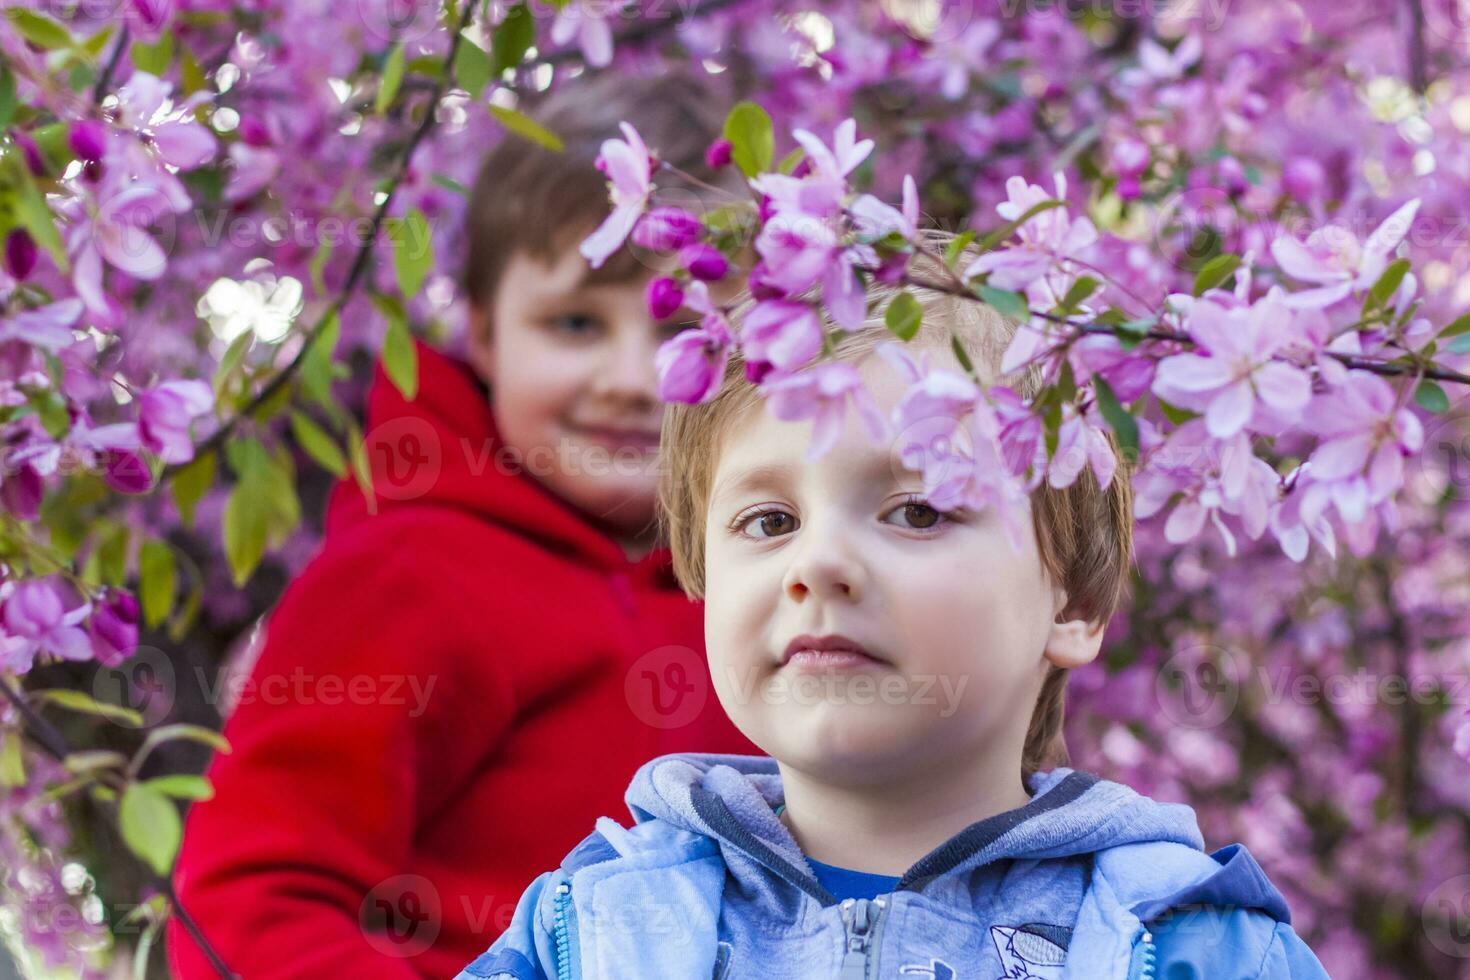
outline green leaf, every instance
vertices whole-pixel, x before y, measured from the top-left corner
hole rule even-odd
[[[231,465],[237,475],[237,480],[228,497],[223,520],[223,539],[226,556],[236,585],[243,585],[254,571],[263,555],[274,510],[273,504],[264,491],[271,478],[271,461],[263,446],[253,438],[231,443],[228,448]]]
[[[178,470],[172,478],[174,499],[185,527],[193,527],[195,506],[214,484],[217,467],[217,454],[212,451],[199,456]]]
[[[800,163],[806,156],[806,152],[803,147],[797,146],[787,153],[777,165],[777,172],[786,175],[792,174]]]
[[[170,741],[185,739],[209,745],[222,754],[230,754],[232,749],[227,739],[219,732],[201,725],[186,723],[175,723],[152,729],[135,755],[131,765],[135,771],[140,768],[147,756],[160,745]]]
[[[491,48],[492,74],[498,76],[521,63],[535,39],[535,27],[532,14],[525,3],[517,3],[507,14],[505,18],[496,28],[492,37]]]
[[[1000,289],[986,285],[978,286],[976,291],[982,300],[997,310],[1002,316],[1014,321],[1029,322],[1030,314],[1026,298],[1020,293]]]
[[[1066,202],[1058,199],[1048,199],[1034,205],[1016,219],[993,231],[980,241],[978,248],[980,252],[989,252],[1008,239],[1019,228],[1036,215],[1051,209],[1064,206]]]
[[[313,420],[302,411],[293,411],[291,415],[291,426],[293,434],[300,447],[320,465],[334,476],[340,479],[346,475],[347,465],[345,456],[331,436]]]
[[[1095,374],[1092,379],[1098,402],[1098,406],[1102,414],[1117,435],[1121,449],[1126,459],[1136,462],[1139,451],[1139,432],[1136,419],[1119,401],[1115,393],[1101,375]]]
[[[135,68],[160,77],[166,74],[172,62],[174,42],[173,33],[166,31],[152,44],[133,40],[129,53]]]
[[[166,543],[150,538],[141,545],[139,557],[140,596],[145,622],[150,628],[155,627],[167,617],[172,609],[178,585],[178,575],[175,557],[172,549]]]
[[[98,701],[81,690],[59,688],[30,691],[29,695],[40,699],[44,702],[68,710],[100,717],[132,727],[142,727],[144,719],[138,711],[121,706]]]
[[[1438,337],[1443,338],[1453,337],[1470,332],[1470,312],[1459,317],[1443,328],[1438,332]]]
[[[394,101],[404,76],[405,55],[402,43],[394,43],[385,60],[379,88],[375,99],[374,110],[376,114],[382,115]]]
[[[131,532],[129,528],[120,524],[105,532],[96,548],[97,566],[101,582],[112,585],[121,585],[125,578]]]
[[[199,800],[209,800],[215,795],[210,781],[203,776],[187,774],[175,774],[142,781],[141,785],[166,796],[178,799]]]
[[[255,339],[255,333],[247,328],[233,339],[222,357],[212,379],[212,386],[217,400],[222,400],[245,356]]]
[[[1470,334],[1464,334],[1453,339],[1446,349],[1453,353],[1464,353],[1470,350]]]
[[[441,173],[436,173],[431,176],[431,180],[436,184],[461,196],[467,199],[471,196],[470,190],[463,184],[453,178]]]
[[[405,319],[395,317],[390,319],[384,341],[383,356],[384,368],[389,378],[407,400],[411,401],[416,398],[418,382],[417,352]]]
[[[731,110],[726,119],[723,134],[732,146],[732,159],[748,178],[770,170],[775,151],[773,126],[769,115],[762,107],[752,101],[741,101]]]
[[[1415,391],[1415,400],[1422,407],[1428,411],[1436,413],[1446,412],[1450,406],[1449,398],[1442,387],[1434,381],[1426,379],[1420,382]]]
[[[388,229],[393,249],[395,272],[402,297],[405,302],[416,296],[434,262],[431,232],[426,218],[420,209],[412,207],[404,217],[388,219]]]
[[[182,826],[176,805],[164,794],[141,783],[131,783],[123,792],[118,811],[120,833],[126,845],[160,876],[167,875],[175,859],[181,839]]]
[[[1214,257],[1204,264],[1196,274],[1193,292],[1194,296],[1199,296],[1209,289],[1219,286],[1233,274],[1240,265],[1241,257],[1232,253],[1226,253]]]
[[[356,482],[364,497],[369,514],[375,514],[377,509],[370,463],[367,456],[363,435],[355,422],[349,422],[347,446],[353,474]]]
[[[21,752],[22,740],[18,738],[7,738],[0,741],[0,787],[16,787],[26,784],[26,771],[24,759]]]
[[[968,353],[961,343],[958,336],[952,333],[951,336],[951,348],[957,359],[966,373],[973,375],[975,371],[973,364]]]
[[[457,85],[466,90],[471,100],[478,100],[493,75],[491,57],[471,39],[467,32],[461,32],[460,41],[456,49],[454,64],[454,74]]]
[[[340,334],[340,317],[335,309],[328,314],[328,318],[313,338],[301,365],[299,377],[302,389],[308,398],[327,407],[333,403],[331,391],[333,356]]]
[[[1369,300],[1374,308],[1386,308],[1393,296],[1400,286],[1405,276],[1411,267],[1409,260],[1400,258],[1391,263],[1371,288],[1369,295]]]
[[[0,64],[0,129],[7,128],[12,121],[17,103],[16,89],[14,76],[7,65]]]
[[[944,255],[945,264],[953,270],[960,256],[968,245],[976,239],[976,231],[967,229],[959,234],[947,245]]]
[[[511,132],[555,152],[563,152],[564,148],[563,140],[542,126],[530,117],[516,110],[491,104],[487,107],[493,116]]]
[[[909,341],[916,335],[922,324],[922,307],[918,300],[908,291],[903,291],[893,297],[885,311],[885,321],[887,328],[902,340]]]
[[[334,251],[335,246],[329,237],[324,236],[318,246],[309,263],[310,280],[318,294],[325,294],[327,290],[324,281],[324,270]]]
[[[6,199],[18,223],[28,231],[39,246],[46,250],[61,271],[69,273],[70,265],[52,212],[18,149],[0,153],[0,200]],[[60,127],[61,136],[65,137],[65,127]],[[11,8],[12,14],[18,8]]]
[[[1101,286],[1098,279],[1088,276],[1082,276],[1073,283],[1064,297],[1059,307],[1062,311],[1069,312],[1075,310],[1077,306],[1091,296]]]
[[[42,14],[21,7],[13,7],[5,11],[22,37],[41,48],[51,50],[70,48],[75,44],[70,33],[62,24]]]

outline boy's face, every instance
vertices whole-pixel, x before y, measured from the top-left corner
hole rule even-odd
[[[835,785],[880,785],[990,760],[996,773],[1019,764],[1026,731],[1049,662],[1076,667],[1096,656],[1102,630],[1053,623],[1066,597],[1049,583],[1031,534],[1018,553],[994,512],[942,514],[922,504],[922,476],[904,469],[887,445],[873,445],[855,418],[849,417],[841,441],[815,464],[804,461],[811,425],[777,420],[759,403],[732,428],[719,452],[706,521],[706,642],[715,689],[728,714],[747,737],[786,766]],[[835,665],[801,657],[782,664],[788,644],[799,635],[843,635],[882,660]],[[856,365],[885,416],[904,393],[906,382],[884,360],[871,354]],[[778,473],[746,487],[740,478],[753,468],[775,466]],[[947,347],[933,347],[931,356],[958,370]]]
[[[521,250],[511,255],[488,311],[472,311],[468,358],[489,386],[499,432],[531,476],[625,540],[647,534],[654,515],[657,477],[656,464],[663,405],[657,395],[656,352],[660,344],[698,317],[684,309],[660,323],[648,311],[643,291],[654,272],[627,282],[592,285],[582,283],[589,269],[573,240],[550,265]]]

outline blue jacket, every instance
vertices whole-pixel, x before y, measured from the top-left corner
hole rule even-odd
[[[793,980],[883,978],[943,980],[1139,980],[1206,977],[1212,980],[1318,980],[1327,974],[1292,929],[1287,904],[1243,846],[1236,844],[1207,855],[1191,807],[1156,803],[1123,785],[1066,768],[1035,774],[1030,804],[972,824],[914,864],[888,896],[839,902],[818,883],[794,839],[773,812],[784,797],[775,762],[767,757],[684,754],[659,757],[639,769],[625,797],[636,823],[628,829],[605,817],[557,870],[543,874],[524,892],[508,930],[455,980],[747,980]]]

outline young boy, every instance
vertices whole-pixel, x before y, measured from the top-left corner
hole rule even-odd
[[[536,115],[566,146],[559,154],[510,135],[487,158],[469,204],[464,286],[474,311],[466,363],[421,345],[418,397],[407,402],[380,372],[368,406],[367,447],[374,466],[375,515],[350,481],[334,489],[323,548],[273,613],[263,651],[225,732],[234,749],[209,770],[217,796],[192,808],[176,878],[182,901],[231,970],[251,980],[292,976],[402,978],[450,975],[503,931],[525,886],[615,806],[638,764],[672,750],[754,751],[709,698],[699,609],[681,593],[656,532],[657,437],[662,416],[653,353],[689,314],[653,320],[643,297],[653,272],[627,251],[592,273],[577,246],[609,211],[608,188],[592,161],[623,118],[655,136],[671,164],[713,181],[702,157],[723,120],[715,97],[688,77],[651,80],[609,76],[566,83]],[[186,979],[217,975],[176,919],[168,943],[174,973]]]
[[[1131,552],[1131,497],[1126,468],[1102,491],[1089,473],[1062,491],[1044,485],[1032,495],[1032,533],[1014,550],[999,512],[938,511],[924,500],[922,478],[850,419],[833,449],[810,462],[808,426],[775,419],[750,384],[736,355],[713,401],[671,407],[662,432],[670,478],[661,487],[678,577],[690,595],[704,598],[706,646],[718,698],[739,728],[773,758],[686,754],[659,758],[642,767],[627,791],[631,830],[607,818],[552,872],[540,876],[522,898],[510,929],[459,978],[904,978],[1133,980],[1153,977],[1318,978],[1326,974],[1291,928],[1285,901],[1239,844],[1207,855],[1191,808],[1148,800],[1122,785],[1066,768],[1061,730],[1066,672],[1097,657],[1105,625],[1124,593]],[[926,324],[903,352],[960,372],[948,342],[952,327],[990,380],[1011,330],[992,310],[944,294],[920,292]],[[837,360],[854,365],[885,416],[907,389],[900,359],[873,353],[887,335],[881,319],[837,340]],[[1034,372],[1015,384],[1024,396],[1035,392]],[[875,286],[876,310],[892,291]]]

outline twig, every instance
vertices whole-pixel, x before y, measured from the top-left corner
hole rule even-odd
[[[122,53],[127,49],[130,41],[130,25],[124,23],[109,60],[103,71],[98,77],[94,86],[92,96],[92,102],[99,105],[106,94],[113,75],[120,61]]]
[[[53,725],[28,705],[23,696],[0,677],[0,690],[21,715],[24,727],[47,754],[64,763],[70,751],[64,735]],[[171,880],[166,876],[159,876],[161,885],[173,905],[173,912],[198,944],[222,980],[238,980],[237,974],[230,970],[206,938],[196,922],[179,901]],[[114,788],[121,788],[121,783],[112,782]]]

